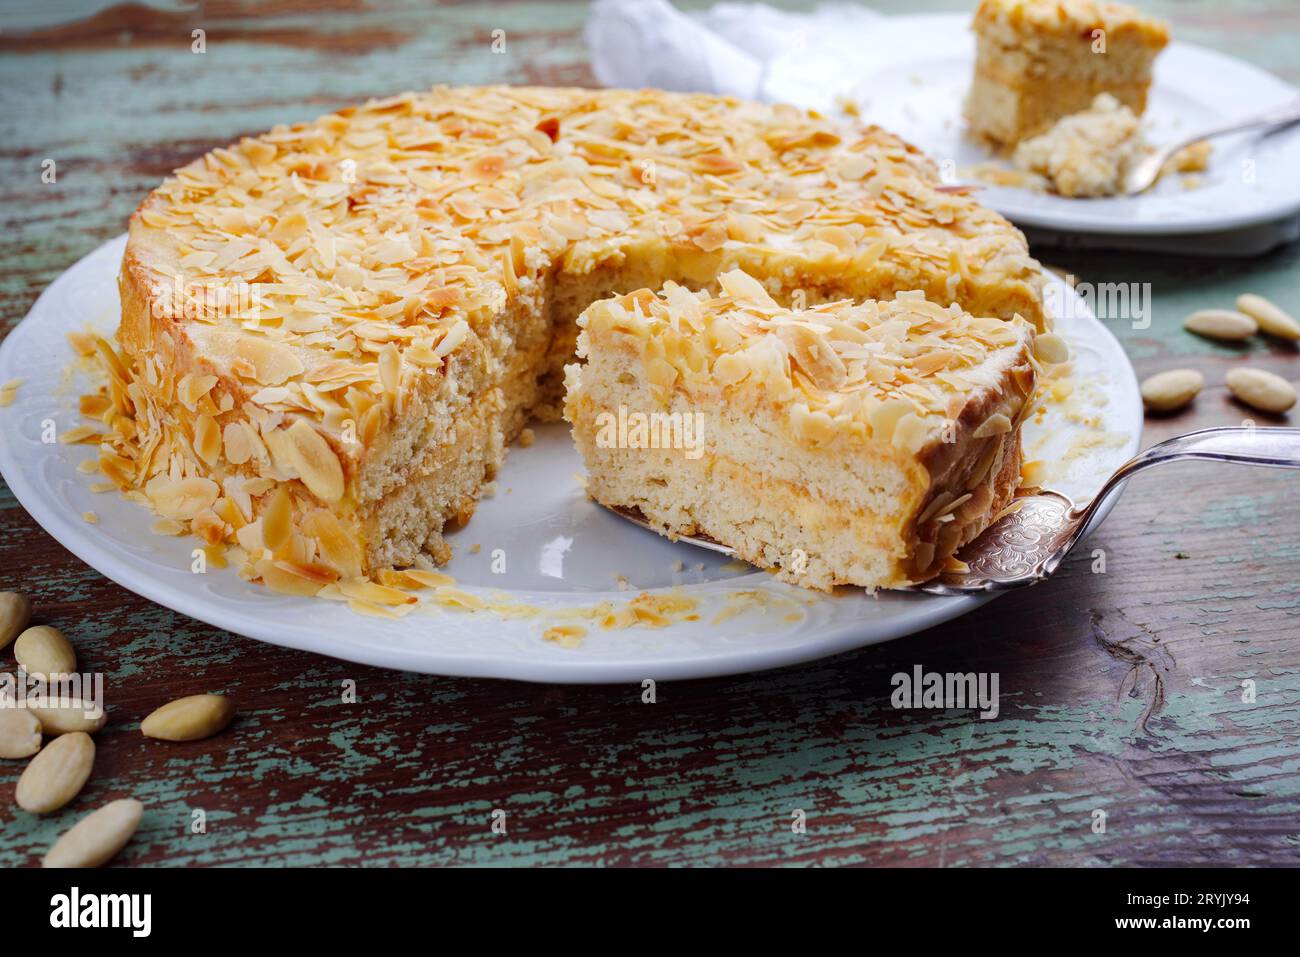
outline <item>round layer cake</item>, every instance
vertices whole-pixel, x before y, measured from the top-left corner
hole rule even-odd
[[[743,269],[781,302],[883,299],[908,291],[979,316],[1044,322],[1038,267],[1016,228],[940,178],[932,162],[887,131],[838,123],[796,108],[665,92],[493,87],[436,89],[373,102],[216,149],[168,178],[133,215],[121,276],[122,319],[115,343],[98,344],[110,382],[87,407],[106,423],[99,464],[112,481],[159,512],[164,531],[197,533],[213,555],[280,590],[306,594],[415,562],[422,553],[445,560],[444,526],[466,520],[513,438],[531,416],[555,417],[563,397],[563,366],[573,355],[579,313],[597,299],[667,282],[705,290],[726,270]]]

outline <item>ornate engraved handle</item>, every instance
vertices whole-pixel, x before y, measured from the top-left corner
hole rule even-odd
[[[1086,506],[1074,508],[1073,517],[1080,519],[1079,528],[1069,543],[1071,547],[1087,528],[1094,514],[1113,491],[1135,473],[1154,466],[1170,462],[1188,460],[1216,461],[1276,468],[1300,468],[1300,428],[1265,428],[1225,427],[1196,431],[1174,437],[1150,447],[1119,467],[1106,482],[1096,496]]]

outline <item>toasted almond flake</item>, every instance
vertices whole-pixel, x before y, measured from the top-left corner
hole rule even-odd
[[[1036,357],[1044,363],[1057,364],[1068,361],[1070,354],[1068,346],[1063,338],[1054,333],[1043,333],[1035,337],[1034,347]]]
[[[88,426],[78,426],[64,432],[60,437],[60,442],[64,444],[94,444],[99,442],[103,434]]]
[[[235,349],[236,355],[251,364],[251,378],[263,385],[276,386],[305,371],[301,361],[289,347],[259,337],[247,336],[238,340]]]
[[[563,624],[549,627],[543,633],[543,640],[556,643],[565,648],[575,648],[580,647],[582,638],[587,634],[587,629],[581,626],[572,624]]]
[[[1046,479],[1047,471],[1046,463],[1039,460],[1033,460],[1022,464],[1021,475],[1021,486],[1027,488],[1041,487]]]
[[[215,420],[209,415],[199,415],[195,421],[195,451],[204,462],[211,466],[216,464],[220,457],[222,446],[222,433]]]
[[[468,592],[450,585],[440,585],[435,588],[434,600],[439,604],[449,607],[460,608],[473,611],[484,610],[487,606],[483,600]]]
[[[273,561],[264,559],[254,563],[254,570],[268,588],[282,594],[311,597],[316,595],[323,587],[321,583],[283,569]]]
[[[418,599],[397,589],[378,584],[363,578],[341,580],[338,585],[342,593],[348,597],[378,605],[393,606],[416,603]]]
[[[413,580],[424,587],[435,587],[453,584],[455,580],[452,576],[423,569],[404,569],[402,573],[406,578]]]
[[[161,474],[146,485],[145,491],[157,512],[166,518],[188,521],[200,512],[211,507],[221,490],[216,483],[206,478],[195,477],[180,479],[173,479]]]
[[[971,435],[975,438],[984,438],[1004,434],[1012,430],[1012,423],[1009,417],[1002,413],[995,413],[985,420]]]
[[[292,530],[293,511],[291,497],[286,486],[281,485],[276,488],[262,516],[261,534],[264,547],[276,554],[288,543]]]
[[[241,422],[230,422],[225,425],[222,433],[226,458],[231,464],[240,465],[245,463],[252,457],[253,448],[247,427]]]
[[[296,471],[303,482],[311,492],[324,502],[332,504],[340,501],[344,493],[344,478],[342,468],[336,455],[324,438],[306,420],[298,419],[285,431],[288,441],[286,449]]]
[[[332,583],[339,578],[339,573],[329,566],[311,562],[302,562],[291,560],[276,560],[274,564],[277,568],[289,574],[294,575],[321,586]]]

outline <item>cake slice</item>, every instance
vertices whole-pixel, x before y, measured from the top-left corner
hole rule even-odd
[[[1144,113],[1155,58],[1168,41],[1168,26],[1125,4],[1080,0],[982,0],[972,24],[976,37],[976,59],[974,79],[966,100],[964,113],[972,133],[998,147],[1011,148],[1024,139],[1047,130],[1058,118],[1088,109],[1098,95],[1106,92],[1140,116]]]
[[[798,585],[825,590],[841,583],[885,589],[931,578],[1008,503],[1018,483],[1021,461],[1020,424],[1028,413],[1036,377],[1032,327],[1025,321],[974,317],[955,306],[939,306],[912,292],[888,301],[839,301],[800,310],[780,306],[757,280],[737,269],[720,275],[717,299],[668,282],[659,295],[646,290],[593,303],[581,316],[578,355],[585,363],[568,365],[565,413],[589,471],[588,493],[601,504],[638,510],[668,536],[703,534],[732,547],[736,555]]]

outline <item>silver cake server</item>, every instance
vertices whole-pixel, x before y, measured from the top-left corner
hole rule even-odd
[[[1300,429],[1231,427],[1202,430],[1177,436],[1152,446],[1117,468],[1090,502],[1077,507],[1069,497],[1051,489],[1021,495],[981,535],[958,552],[957,558],[967,566],[966,570],[945,572],[929,580],[899,590],[945,595],[972,594],[1004,590],[1039,582],[1051,576],[1089,528],[1091,521],[1108,498],[1133,474],[1156,465],[1185,460],[1215,461],[1278,468],[1300,468]],[[704,536],[678,536],[677,540],[731,556],[731,548]],[[636,509],[611,508],[616,514],[646,529],[660,531]]]

